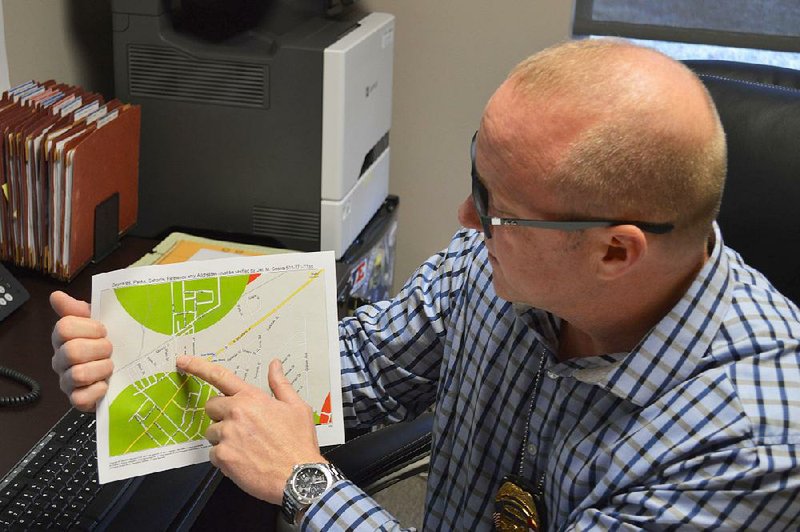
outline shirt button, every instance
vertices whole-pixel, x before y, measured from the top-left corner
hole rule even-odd
[[[548,369],[546,373],[549,378],[553,380],[557,380],[560,376],[554,372]]]
[[[537,454],[538,450],[537,446],[535,444],[531,443],[527,445],[527,451],[529,455],[534,456]]]

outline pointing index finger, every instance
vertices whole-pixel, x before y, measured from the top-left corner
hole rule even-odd
[[[247,387],[247,383],[223,366],[208,361],[200,357],[182,355],[177,358],[176,363],[177,367],[184,372],[195,376],[207,382],[216,388],[226,396],[231,396],[241,391]]]

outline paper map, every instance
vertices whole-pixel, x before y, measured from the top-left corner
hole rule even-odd
[[[109,381],[109,390],[97,409],[98,472],[101,483],[206,461],[210,444],[202,437],[210,422],[203,409],[206,399],[218,393],[208,383],[176,371],[175,360],[179,354],[199,355],[229,368],[244,380],[267,391],[267,366],[272,359],[281,358],[285,372],[295,389],[314,410],[320,446],[343,442],[336,306],[335,265],[333,252],[319,252],[219,259],[125,269],[92,277],[92,317],[105,324],[113,349],[114,372]]]

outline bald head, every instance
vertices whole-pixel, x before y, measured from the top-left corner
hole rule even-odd
[[[653,50],[616,40],[602,39],[569,42],[540,52],[519,64],[489,102],[482,125],[492,135],[495,146],[507,145],[507,152],[517,151],[520,163],[536,171],[537,185],[549,187],[563,197],[568,216],[632,219],[675,223],[676,232],[703,239],[717,213],[726,171],[725,137],[712,101],[699,79],[687,67]]]

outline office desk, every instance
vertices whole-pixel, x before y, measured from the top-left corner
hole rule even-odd
[[[22,372],[38,381],[42,388],[40,400],[25,406],[0,408],[0,477],[9,471],[70,407],[69,401],[60,389],[57,377],[51,368],[51,331],[57,319],[49,304],[49,294],[55,290],[62,290],[74,297],[88,301],[91,296],[91,275],[126,267],[152,249],[157,240],[134,237],[124,237],[119,248],[98,264],[91,264],[69,284],[48,278],[38,273],[9,266],[10,270],[30,294],[30,299],[0,324],[0,364]],[[236,519],[236,530],[267,530],[275,520],[278,509],[244,494],[227,479],[223,479],[199,516],[192,530],[220,530],[232,526],[231,519]],[[16,394],[27,389],[4,379],[0,379],[0,394]]]

